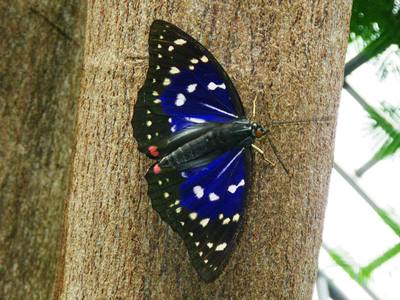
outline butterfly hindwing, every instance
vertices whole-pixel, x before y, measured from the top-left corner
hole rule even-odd
[[[204,166],[183,171],[169,170],[155,175],[151,168],[146,176],[149,186],[149,193],[153,207],[161,216],[184,240],[192,263],[203,280],[210,281],[216,278],[221,272],[236,242],[244,216],[246,195],[250,181],[250,172],[252,156],[250,149],[233,149],[216,158]]]

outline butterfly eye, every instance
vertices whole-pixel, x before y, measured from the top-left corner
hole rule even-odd
[[[265,133],[265,131],[259,128],[257,130],[256,128],[255,134],[256,138],[258,138],[262,137]]]

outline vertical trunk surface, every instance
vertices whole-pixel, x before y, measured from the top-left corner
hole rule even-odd
[[[0,193],[0,299],[50,299],[56,271],[59,243],[61,239],[64,201],[67,195],[69,171],[79,86],[82,32],[85,21],[85,7],[78,1],[28,1],[2,0],[0,4]]]
[[[341,90],[351,2],[347,0],[300,0],[292,3],[269,1],[188,1],[114,1],[110,3],[91,1],[88,5],[84,65],[76,135],[76,150],[71,173],[71,189],[66,216],[65,258],[57,292],[60,297],[74,299],[136,298],[167,299],[192,298],[310,299],[315,278],[332,157],[337,106]],[[190,264],[182,241],[160,219],[150,206],[143,177],[150,162],[137,152],[130,121],[138,90],[143,83],[147,65],[147,37],[150,24],[156,18],[162,18],[176,24],[198,39],[213,52],[232,77],[248,110],[256,92],[259,96],[256,120],[267,125],[272,121],[305,121],[270,127],[274,144],[291,173],[290,178],[280,166],[268,169],[259,158],[255,166],[255,182],[247,215],[247,221],[240,243],[223,274],[215,283],[201,284]],[[276,159],[265,142],[262,146],[270,158]]]

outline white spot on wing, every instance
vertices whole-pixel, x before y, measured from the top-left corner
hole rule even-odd
[[[221,223],[224,225],[231,223],[230,222],[230,218],[228,218],[224,219],[225,220]]]
[[[204,189],[199,185],[198,185],[194,187],[193,190],[194,193],[198,199],[202,198],[204,194]]]
[[[240,217],[239,213],[238,213],[234,215],[232,219],[235,223],[236,222],[238,221]]]
[[[182,39],[178,39],[174,41],[175,44],[180,45],[184,45],[186,42],[186,40]]]
[[[176,95],[178,96],[177,97],[175,103],[176,106],[180,106],[184,105],[184,104],[186,101],[186,96],[185,98],[184,94],[180,93]]]
[[[208,87],[209,90],[215,90],[217,88],[226,89],[226,87],[224,83],[220,84],[217,84],[213,82],[210,82],[207,87]]]
[[[169,50],[170,52],[174,50],[174,47],[173,46],[169,46],[168,48],[168,52]]]
[[[173,66],[174,67],[171,67],[169,72],[172,74],[176,74],[180,73],[180,71],[177,67]]]
[[[199,60],[195,58],[192,58],[190,61],[191,63],[196,64],[200,61]]]
[[[149,127],[152,125],[152,121],[149,120],[146,122],[146,126]]]
[[[245,185],[245,182],[243,178],[237,185],[231,185],[228,187],[228,191],[233,194],[234,193],[235,193],[238,188]]]
[[[206,227],[209,222],[210,219],[208,218],[204,219],[203,218],[200,222],[200,225],[204,227]]]
[[[177,208],[176,209],[176,213],[179,213],[183,210],[181,209],[183,208],[179,207]]]
[[[209,243],[211,242],[207,243],[208,248],[212,249],[211,248],[213,247],[213,243]]]
[[[197,84],[195,83],[188,85],[187,90],[190,94],[191,93],[195,91],[197,86]]]
[[[171,82],[172,81],[168,78],[165,78],[163,82],[163,86],[168,86]]]
[[[200,59],[202,62],[207,63],[208,62],[208,58],[207,57],[203,55]]]
[[[224,216],[223,216],[222,212],[220,215],[219,213],[219,219],[222,220]]]
[[[173,125],[170,130],[172,131],[170,132],[175,132],[176,130],[176,125]]]
[[[216,248],[215,250],[218,251],[222,251],[226,248],[227,244],[227,243],[224,242],[224,243],[219,244]]]
[[[189,214],[189,216],[191,220],[195,220],[197,217],[197,213],[195,212],[193,212]]]
[[[210,201],[215,201],[220,199],[220,197],[216,194],[212,192],[212,193],[209,194],[209,197]]]

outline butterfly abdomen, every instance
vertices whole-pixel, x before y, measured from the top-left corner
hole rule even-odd
[[[246,120],[240,120],[218,126],[198,137],[179,147],[166,156],[160,161],[159,166],[162,168],[175,168],[184,170],[190,167],[198,167],[206,164],[220,154],[234,147],[241,146],[246,146],[252,142],[251,135],[251,124]]]

